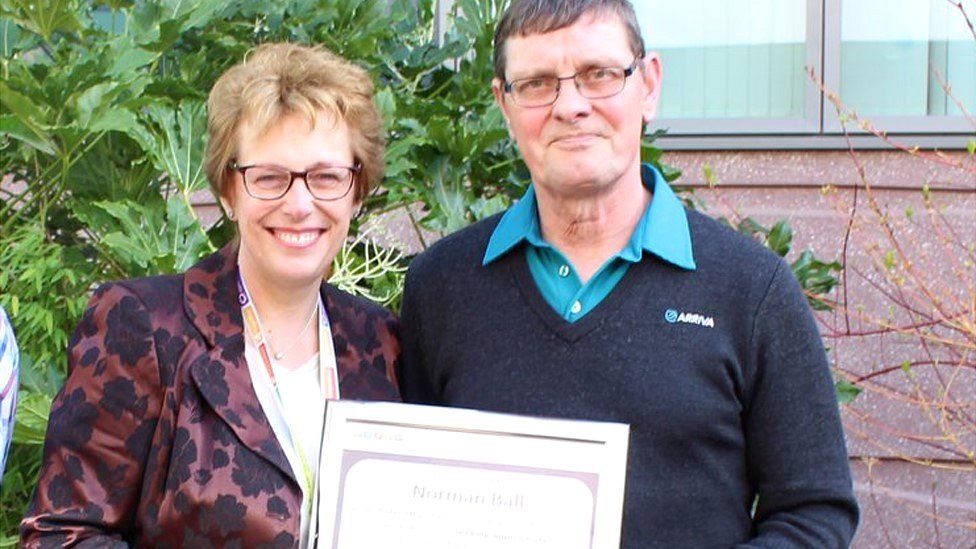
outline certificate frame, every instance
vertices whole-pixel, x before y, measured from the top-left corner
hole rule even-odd
[[[328,401],[313,509],[309,547],[340,549],[370,549],[383,546],[439,548],[602,549],[619,547],[630,427],[620,423],[545,418],[424,405],[344,401]]]

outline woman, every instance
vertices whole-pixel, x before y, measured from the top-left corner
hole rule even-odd
[[[351,218],[370,186],[381,177],[384,146],[379,115],[372,101],[372,87],[366,72],[325,50],[284,44],[261,46],[216,82],[208,101],[210,139],[205,160],[208,179],[238,231],[238,239],[181,275],[117,282],[98,288],[77,330],[70,349],[70,374],[52,409],[39,484],[21,530],[25,545],[122,542],[148,546],[292,547],[306,536],[326,398],[398,400],[393,371],[399,347],[395,317],[381,308],[321,282],[347,235]]]

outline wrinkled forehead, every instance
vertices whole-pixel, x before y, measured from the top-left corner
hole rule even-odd
[[[560,68],[570,67],[580,69],[591,66],[621,66],[630,62],[635,56],[627,28],[623,21],[615,14],[587,13],[571,24],[556,29],[522,33],[510,37],[504,44],[505,64],[505,77],[509,79],[527,76]]]
[[[616,22],[624,29],[628,49],[635,56],[642,55],[645,48],[638,19],[631,5],[625,0],[515,0],[502,17],[495,32],[493,58],[495,76],[504,79],[507,74],[508,59],[512,41],[519,42],[521,38],[551,34],[562,29],[597,19],[608,19]]]

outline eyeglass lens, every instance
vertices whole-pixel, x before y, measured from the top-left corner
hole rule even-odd
[[[244,181],[248,191],[256,198],[269,199],[276,199],[287,193],[295,178],[302,178],[313,197],[324,200],[341,198],[348,192],[353,178],[353,170],[343,167],[326,167],[313,169],[304,173],[294,172],[275,166],[255,166],[244,169]]]

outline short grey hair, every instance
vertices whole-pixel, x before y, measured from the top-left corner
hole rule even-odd
[[[502,15],[495,32],[493,46],[493,59],[495,76],[505,81],[506,60],[505,43],[513,36],[523,36],[546,33],[564,28],[574,24],[584,15],[591,14],[603,16],[616,15],[624,25],[628,36],[630,48],[635,56],[642,56],[645,52],[645,46],[635,12],[631,3],[627,0],[514,0]]]

